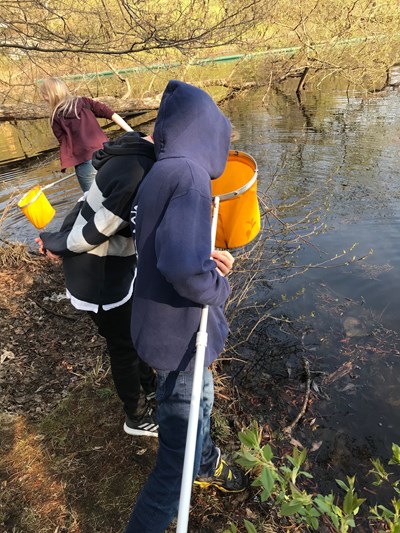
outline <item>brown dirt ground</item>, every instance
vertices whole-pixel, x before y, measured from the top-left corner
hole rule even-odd
[[[49,412],[68,394],[68,390],[76,384],[82,376],[92,369],[98,357],[102,356],[104,349],[102,340],[96,337],[93,326],[84,314],[75,311],[66,299],[56,302],[49,299],[64,295],[63,279],[60,267],[45,260],[33,258],[30,263],[24,263],[18,267],[0,272],[0,326],[2,358],[0,369],[0,384],[2,392],[0,403],[1,410],[35,419]]]
[[[0,533],[115,533],[124,531],[134,499],[151,469],[156,453],[156,439],[132,438],[122,432],[122,412],[110,378],[104,340],[97,335],[93,324],[85,314],[75,311],[67,300],[58,298],[64,294],[64,282],[61,267],[41,257],[26,255],[15,264],[3,266],[0,276],[0,440],[2,453],[0,457]],[[194,489],[189,531],[205,533],[223,531],[230,522],[243,523],[243,518],[254,519],[260,511],[260,504],[254,502],[250,491],[234,496]],[[238,448],[237,433],[248,420],[241,420],[237,391],[222,376],[216,379],[216,439],[228,452]]]

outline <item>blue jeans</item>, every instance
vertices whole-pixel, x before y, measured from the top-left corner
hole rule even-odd
[[[80,164],[75,166],[75,170],[78,181],[83,192],[85,192],[89,190],[92,183],[93,182],[97,172],[93,166],[91,159]]]
[[[185,450],[193,377],[193,372],[177,372],[157,371],[157,421],[159,425],[158,435],[159,445],[155,466],[138,498],[125,533],[163,533],[177,513],[179,504],[181,482]],[[202,394],[200,404],[199,419],[193,478],[198,474],[211,477],[214,473],[219,455],[219,451],[211,439],[210,432],[210,418],[214,397],[213,377],[211,372],[206,368],[204,372]]]

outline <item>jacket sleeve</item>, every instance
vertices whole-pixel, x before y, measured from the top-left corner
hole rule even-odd
[[[190,189],[186,194],[174,198],[170,201],[161,223],[157,230],[156,241],[157,268],[180,295],[198,304],[217,306],[224,304],[228,296],[230,290],[228,281],[216,271],[216,262],[210,259],[211,247],[211,238],[210,199],[194,189]]]
[[[68,255],[67,240],[68,236],[72,229],[76,221],[84,202],[83,200],[78,202],[65,218],[59,231],[57,232],[44,232],[40,233],[40,237],[43,241],[44,247],[54,253],[63,257],[63,256]]]
[[[129,209],[132,201],[132,197],[138,182],[131,176],[132,170],[126,167],[125,171],[131,179],[122,179],[122,175],[112,177],[108,174],[102,177],[108,181],[110,193],[108,197],[104,198],[101,205],[95,209],[90,206],[90,192],[85,200],[77,204],[74,209],[65,219],[60,231],[51,233],[45,232],[40,234],[44,244],[45,248],[60,256],[69,256],[88,252],[107,241],[120,230],[128,226]],[[96,177],[96,183],[101,178],[100,171]]]
[[[96,117],[110,119],[111,121],[111,118],[114,113],[114,112],[110,107],[103,103],[92,99],[91,98],[83,97],[84,103],[89,106],[89,107]]]
[[[106,207],[102,206],[96,213],[87,220],[79,213],[71,229],[67,224],[63,225],[64,229],[57,232],[44,232],[40,234],[45,248],[62,257],[88,252],[107,241],[113,235],[123,228],[128,226],[128,222],[109,211]]]
[[[63,222],[59,231],[62,232],[70,232],[76,220],[83,205],[84,201],[84,197],[83,195],[81,199],[77,202],[72,210],[68,213]]]

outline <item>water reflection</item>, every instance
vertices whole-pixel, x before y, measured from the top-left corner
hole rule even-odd
[[[275,284],[274,292],[278,300],[283,292],[289,303],[281,307],[290,319],[296,319],[302,330],[310,329],[303,342],[312,367],[334,377],[329,386],[329,397],[323,398],[327,388],[321,377],[314,379],[316,397],[315,412],[317,421],[313,433],[313,441],[322,443],[314,456],[323,469],[335,469],[334,475],[342,477],[357,470],[354,463],[360,461],[366,473],[370,468],[369,458],[378,456],[390,458],[392,442],[399,443],[400,411],[400,389],[398,385],[400,373],[400,326],[397,294],[400,283],[399,220],[400,215],[398,154],[400,117],[399,92],[395,90],[367,100],[359,96],[350,97],[344,91],[326,91],[308,95],[299,103],[295,96],[271,95],[266,108],[260,105],[261,98],[238,102],[230,109],[232,121],[240,131],[242,149],[252,154],[259,164],[261,187],[266,187],[272,176],[280,176],[273,191],[276,206],[307,196],[308,202],[299,202],[292,214],[301,219],[310,208],[318,209],[327,198],[331,207],[326,214],[329,231],[314,238],[312,243],[332,255],[357,243],[354,253],[358,256],[368,255],[371,248],[375,252],[365,261],[339,267],[313,269],[283,285]],[[272,374],[279,381],[283,377],[273,370],[273,340],[268,350],[260,352],[253,375]],[[318,262],[325,257],[310,245],[298,253],[299,264]],[[349,319],[355,319],[360,327],[356,336],[349,333]],[[287,349],[284,357],[291,358],[290,333],[286,332]],[[265,350],[262,340],[256,351]],[[261,409],[268,423],[268,413]],[[301,427],[297,430],[306,439]],[[303,289],[304,295],[296,297]]]

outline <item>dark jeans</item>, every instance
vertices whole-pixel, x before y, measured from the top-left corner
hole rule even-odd
[[[106,339],[108,349],[110,357],[110,363],[112,375],[117,392],[124,405],[124,410],[129,417],[133,416],[137,413],[139,399],[141,394],[141,385],[145,393],[153,392],[155,387],[155,374],[151,367],[140,359],[132,343],[130,331],[131,309],[132,301],[130,300],[123,305],[106,311],[99,307],[98,313],[90,312],[88,313],[97,326],[99,334]]]
[[[157,389],[156,393],[157,405],[158,438],[159,446],[155,466],[138,498],[125,533],[163,533],[177,513],[179,504],[181,482],[185,450],[193,377],[193,372],[170,372],[157,370]],[[208,477],[214,474],[219,455],[219,451],[212,441],[210,434],[210,418],[214,397],[213,379],[212,374],[209,370],[205,369],[200,407],[193,479],[199,474]]]

